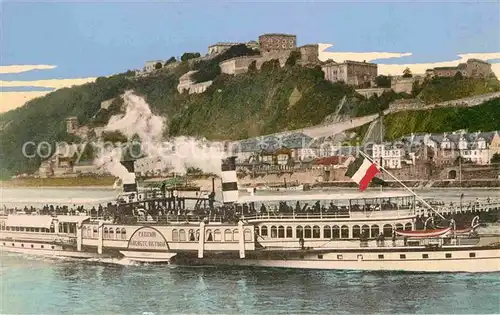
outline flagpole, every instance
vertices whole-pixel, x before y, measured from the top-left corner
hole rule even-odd
[[[430,205],[422,198],[413,191],[403,183],[397,178],[389,172],[382,166],[378,165],[379,168],[384,171],[392,178],[395,180],[411,193],[420,201],[435,213],[441,217],[442,219],[446,219]],[[358,152],[364,157],[368,159],[371,162],[377,164],[373,159],[366,154],[360,150]]]

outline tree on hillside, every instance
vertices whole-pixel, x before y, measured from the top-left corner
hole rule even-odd
[[[161,62],[157,62],[155,65],[155,69],[157,70],[162,68],[162,63]]]
[[[248,72],[250,73],[253,73],[257,71],[256,60],[254,60],[249,64],[248,68]]]
[[[273,59],[266,61],[262,64],[261,69],[262,72],[272,72],[272,71],[280,69],[280,63],[278,59]]]
[[[167,64],[175,63],[177,61],[175,57],[171,57],[165,62],[165,66],[169,65]]]
[[[391,78],[390,76],[380,75],[374,79],[376,86],[382,88],[390,88],[391,86]]]
[[[409,78],[413,77],[411,70],[407,67],[403,72],[403,73],[402,77],[405,78]]]
[[[200,53],[193,53],[188,52],[184,53],[181,57],[181,61],[183,61],[183,62],[191,59],[198,58],[201,56]]]
[[[285,66],[289,67],[297,65],[296,64],[297,60],[299,60],[301,59],[301,55],[300,51],[295,50],[293,51],[292,51],[286,61]]]
[[[463,76],[461,72],[459,71],[458,70],[454,76],[455,79],[459,80],[463,79]]]
[[[491,157],[490,163],[500,167],[500,154],[498,153],[494,153],[496,154],[493,154],[492,159]]]

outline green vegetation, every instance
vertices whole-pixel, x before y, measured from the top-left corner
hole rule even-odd
[[[200,53],[191,53],[187,52],[185,53],[181,56],[181,60],[182,62],[187,61],[191,59],[198,58],[201,56]]]
[[[390,88],[391,86],[391,78],[390,76],[380,75],[376,77],[374,81],[378,88]]]
[[[412,94],[419,95],[416,97],[428,104],[436,103],[456,99],[493,92],[500,91],[500,82],[494,77],[483,79],[465,78],[460,75],[451,78],[445,77],[435,77],[431,79],[427,79],[420,85],[414,85]]]
[[[462,129],[466,129],[470,132],[479,131],[486,131],[497,130],[500,125],[500,98],[496,98],[476,107],[446,108],[441,108],[429,110],[400,112],[388,115],[384,117],[384,124],[386,128],[386,139],[391,140],[396,139],[404,135],[421,132],[438,133],[453,131]]]
[[[205,136],[212,139],[239,139],[286,130],[291,130],[321,123],[325,116],[334,113],[339,102],[345,95],[354,96],[354,89],[342,83],[335,84],[325,81],[323,72],[316,68],[304,68],[300,67],[278,68],[274,66],[277,61],[271,61],[262,66],[262,71],[234,76],[221,75],[215,79],[213,85],[203,94],[189,96],[185,104],[185,108],[177,115],[173,117],[170,126],[170,133],[174,135],[186,135]],[[302,96],[291,107],[290,103],[290,96],[296,87]]]
[[[252,49],[243,44],[231,46],[228,50],[210,60],[204,60],[200,61],[194,65],[194,69],[199,71],[191,76],[195,82],[203,82],[215,79],[221,73],[219,65],[222,61],[237,57],[244,56],[258,55],[260,53]]]

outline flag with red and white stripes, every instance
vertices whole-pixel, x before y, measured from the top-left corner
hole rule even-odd
[[[376,164],[372,162],[366,158],[361,156],[357,158],[352,162],[351,162],[345,175],[351,178],[355,182],[359,185],[360,191],[364,191],[368,186],[377,173],[379,173],[379,169]]]

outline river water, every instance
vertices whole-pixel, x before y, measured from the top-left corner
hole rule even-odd
[[[312,313],[331,314],[414,313],[425,314],[434,313],[463,314],[500,313],[500,273],[474,274],[440,274],[377,272],[360,272],[251,268],[187,267],[156,265],[132,265],[116,262],[103,262],[30,257],[26,255],[3,253],[0,259],[0,314],[184,314],[188,313],[215,314],[254,314],[289,313],[303,314]],[[2,189],[0,195],[2,204],[42,203],[51,199],[77,198],[94,201],[114,197],[117,191],[100,189]],[[419,192],[422,197],[433,197],[444,200],[457,200],[462,192],[456,190],[433,190]],[[500,190],[463,190],[466,199],[498,197]]]

